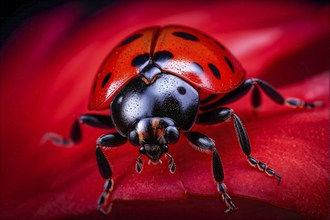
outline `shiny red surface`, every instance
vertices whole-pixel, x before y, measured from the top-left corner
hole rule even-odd
[[[174,56],[172,60],[166,65],[165,70],[184,78],[187,81],[200,90],[213,94],[225,93],[234,89],[244,80],[245,75],[245,71],[243,68],[233,55],[226,49],[221,47],[210,37],[200,32],[193,29],[183,27],[169,26],[161,31],[155,47],[155,51],[170,51]],[[172,35],[176,32],[182,32],[190,34],[198,38],[198,41],[185,40]],[[201,74],[192,73],[190,66],[194,62],[198,63],[205,72]],[[221,77],[220,79],[215,78],[207,64],[212,64],[219,70]],[[233,73],[224,58],[226,57],[232,62],[234,69]]]
[[[106,58],[100,68],[95,77],[90,97],[89,105],[89,109],[96,110],[109,109],[110,104],[112,100],[118,89],[119,89],[132,78],[137,77],[138,72],[138,68],[131,65],[133,59],[137,56],[143,54],[150,53],[152,44],[151,43],[155,36],[157,29],[152,27],[141,30],[135,30],[138,31],[130,35],[138,34],[142,34],[144,36],[135,40],[130,43],[123,46],[118,46],[111,50],[110,54]],[[107,84],[102,88],[102,82],[105,77],[109,72],[111,76]],[[93,92],[93,88],[95,85],[95,92]]]
[[[99,70],[96,74],[92,88],[89,104],[89,110],[101,110],[108,109],[113,98],[117,91],[126,83],[131,79],[137,76],[140,72],[137,67],[132,66],[132,62],[138,55],[147,54],[154,54],[160,51],[167,51],[173,54],[173,58],[164,66],[163,70],[167,72],[178,76],[189,82],[200,91],[202,89],[202,93],[213,94],[225,93],[231,91],[241,84],[245,77],[246,72],[233,55],[226,49],[212,38],[199,31],[183,26],[151,27],[136,31],[122,40],[123,41],[131,36],[138,34],[143,35],[132,42],[123,45],[119,44],[113,49],[103,62]],[[172,35],[176,32],[182,32],[190,34],[196,37],[197,41],[186,40]],[[201,67],[204,73],[195,73],[190,69],[193,62],[198,63]],[[210,64],[214,65],[219,71],[219,79],[214,76],[211,70],[208,66]],[[102,88],[102,82],[109,72],[111,74],[108,82]],[[233,73],[225,60],[225,57],[230,60],[234,70]]]
[[[203,2],[181,3],[164,2],[160,3],[128,3],[113,5],[103,9],[93,16],[83,19],[84,9],[80,4],[70,4],[40,13],[27,20],[1,49],[0,101],[1,116],[0,121],[1,191],[1,219],[99,219],[104,218],[96,211],[96,202],[103,187],[103,181],[98,172],[95,157],[95,139],[106,132],[87,127],[83,128],[83,142],[72,148],[59,148],[50,143],[40,144],[41,137],[50,130],[62,134],[68,134],[74,118],[87,111],[88,97],[95,73],[110,50],[129,34],[140,28],[153,25],[179,24],[193,27],[211,35],[229,48],[248,72],[247,77],[258,77],[276,86],[285,97],[292,96],[307,100],[329,100],[329,94],[329,5],[316,5],[311,3],[285,2],[246,3],[212,2],[207,5]],[[248,95],[231,106],[244,122],[250,137],[254,156],[276,170],[283,178],[280,186],[276,186],[276,180],[250,167],[238,146],[232,123],[228,122],[218,126],[193,128],[206,134],[215,140],[225,171],[225,181],[229,193],[240,209],[225,219],[299,219],[303,218],[326,219],[329,212],[329,154],[328,107],[310,110],[292,109],[276,105],[264,96],[264,102],[258,112],[253,112]],[[211,157],[189,148],[184,138],[169,149],[177,164],[177,171],[173,176],[169,173],[166,164],[158,166],[145,166],[140,176],[134,172],[134,163],[138,154],[137,148],[128,145],[107,152],[113,168],[115,183],[113,194],[113,216],[117,219],[143,219],[194,218],[215,219],[222,218],[225,207],[218,195],[211,173]]]

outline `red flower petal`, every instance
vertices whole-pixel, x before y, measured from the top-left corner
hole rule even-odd
[[[96,167],[94,146],[96,138],[106,131],[83,127],[84,139],[82,143],[70,149],[57,148],[49,143],[40,146],[39,140],[49,130],[67,135],[74,117],[87,111],[87,103],[90,86],[96,70],[108,52],[129,33],[139,28],[151,25],[182,24],[197,28],[213,36],[231,49],[253,77],[260,77],[280,87],[280,92],[286,96],[294,96],[308,100],[328,100],[329,74],[320,72],[328,69],[329,53],[327,49],[329,34],[328,7],[307,4],[289,3],[254,3],[248,6],[242,3],[176,3],[174,8],[171,2],[117,5],[107,8],[87,20],[82,20],[83,8],[78,5],[68,5],[40,14],[20,29],[2,49],[1,88],[1,213],[5,219],[26,218],[72,218],[76,216],[88,218],[102,218],[95,210],[97,199],[102,190],[103,182]],[[297,219],[303,217],[325,219],[329,211],[327,194],[329,166],[328,137],[328,109],[303,110],[291,109],[276,105],[266,98],[259,113],[253,113],[248,96],[231,106],[244,122],[251,140],[254,156],[276,170],[283,178],[281,185],[277,187],[275,178],[268,178],[265,174],[250,168],[237,142],[232,123],[226,123],[218,126],[194,128],[213,138],[216,142],[225,170],[225,180],[229,193],[240,208],[232,218],[278,218],[290,216]],[[114,172],[115,186],[112,196],[115,200],[112,213],[114,219],[127,219],[139,216],[144,219],[178,217],[200,218],[204,217],[217,218],[223,215],[224,208],[212,177],[210,155],[202,154],[189,147],[183,137],[180,141],[169,149],[177,164],[177,172],[173,175],[168,172],[166,161],[160,166],[145,166],[140,176],[134,172],[134,164],[138,154],[137,149],[128,145],[106,152]]]

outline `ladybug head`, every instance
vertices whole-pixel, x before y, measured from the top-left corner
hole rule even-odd
[[[128,138],[131,143],[136,146],[140,146],[140,153],[145,155],[154,163],[158,163],[163,154],[168,151],[168,144],[173,144],[177,142],[179,138],[179,131],[174,122],[169,118],[161,118],[155,117],[153,118],[146,118],[142,119],[136,124],[135,129],[131,130],[128,135]]]

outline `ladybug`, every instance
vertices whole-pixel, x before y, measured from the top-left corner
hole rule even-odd
[[[224,106],[237,100],[252,90],[252,105],[256,108],[261,105],[260,88],[270,99],[279,104],[299,108],[313,108],[323,104],[319,102],[307,102],[294,98],[285,98],[271,86],[267,83],[257,78],[246,78],[246,71],[228,49],[214,39],[201,32],[191,28],[175,25],[162,27],[149,27],[135,32],[118,44],[106,58],[97,73],[91,90],[89,102],[89,110],[110,110],[110,116],[97,114],[83,114],[73,123],[70,138],[64,138],[51,132],[45,137],[58,145],[69,145],[80,142],[82,138],[80,126],[81,123],[98,128],[111,129],[117,131],[100,136],[96,142],[96,158],[101,175],[106,181],[103,192],[98,202],[98,210],[107,215],[111,209],[110,195],[114,184],[111,167],[101,148],[111,148],[123,145],[128,141],[138,148],[140,154],[136,161],[135,170],[139,173],[143,170],[144,158],[149,159],[149,163],[158,164],[163,157],[168,160],[169,172],[174,173],[177,168],[173,157],[170,153],[170,146],[176,143],[181,135],[185,137],[190,145],[198,150],[212,153],[212,166],[214,179],[217,184],[217,188],[227,207],[225,212],[230,212],[236,209],[224,183],[224,173],[219,155],[213,140],[204,134],[192,131],[193,126],[197,124],[206,126],[222,123],[232,119],[240,146],[250,165],[276,178],[279,186],[282,177],[262,162],[251,156],[251,147],[247,132],[240,119],[233,110]]]

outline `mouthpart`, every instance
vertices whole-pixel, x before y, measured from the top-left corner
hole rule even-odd
[[[162,164],[162,160],[161,159],[155,160],[157,161],[149,159],[148,161],[148,165],[152,164],[155,165]]]

